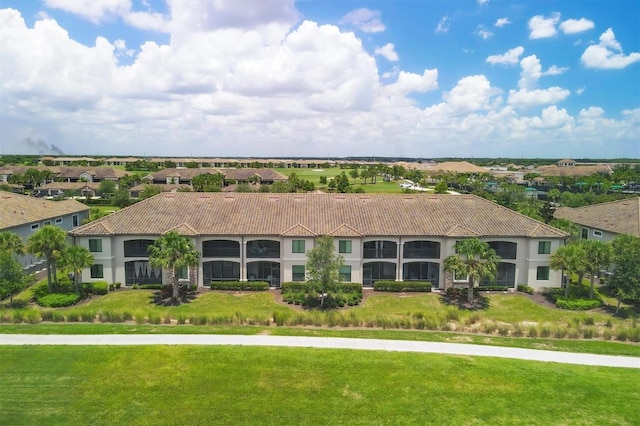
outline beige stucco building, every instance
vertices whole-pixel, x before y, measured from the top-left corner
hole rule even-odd
[[[345,259],[341,274],[343,281],[358,282],[369,288],[377,280],[429,280],[436,289],[446,286],[443,260],[454,252],[455,241],[465,238],[476,237],[488,242],[502,258],[496,284],[512,287],[522,284],[536,288],[560,286],[560,272],[549,269],[549,256],[565,241],[566,233],[479,197],[471,195],[383,194],[291,194],[247,193],[174,193],[158,195],[71,231],[76,243],[91,248],[96,264],[82,276],[127,285],[160,283],[166,281],[166,272],[149,267],[147,247],[165,232],[176,231],[191,238],[201,257],[197,271],[185,271],[182,277],[203,286],[214,280],[266,280],[275,288],[283,282],[305,280],[306,252],[312,248],[316,237],[327,234],[334,239],[336,252]]]

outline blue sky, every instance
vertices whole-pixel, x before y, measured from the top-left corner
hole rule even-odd
[[[307,157],[343,156],[468,157],[640,157],[640,4],[637,0],[585,1],[411,0],[215,0],[0,0],[0,153],[55,153],[97,155]]]

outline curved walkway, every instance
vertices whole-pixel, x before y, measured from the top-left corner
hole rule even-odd
[[[0,338],[0,345],[230,345],[253,346],[275,346],[373,350],[479,356],[505,358],[584,365],[632,368],[640,368],[640,358],[632,357],[562,352],[505,347],[466,344],[393,340],[345,338],[253,335],[126,335],[42,335],[2,334]]]

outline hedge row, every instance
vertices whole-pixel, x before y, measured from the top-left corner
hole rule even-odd
[[[523,292],[528,294],[532,294],[534,293],[534,289],[532,287],[524,285],[518,285],[517,289],[519,292]]]
[[[599,299],[579,299],[573,298],[567,299],[563,297],[558,297],[556,301],[556,307],[569,310],[588,310],[597,308],[602,305],[602,301]]]
[[[212,281],[210,284],[210,288],[213,290],[222,290],[245,291],[264,291],[269,290],[269,283],[265,281]]]
[[[337,293],[330,293],[325,296],[323,306],[326,309],[331,309],[346,306],[344,305],[353,306],[360,304],[362,300],[362,293],[345,293],[339,292]],[[284,301],[289,304],[292,304],[315,308],[320,306],[321,299],[317,294],[307,293],[303,291],[288,291],[282,295]]]
[[[289,292],[306,292],[310,291],[310,283],[306,282],[283,282],[281,285],[281,290],[283,294]],[[342,282],[336,284],[332,290],[336,292],[349,293],[355,293],[362,294],[362,285],[358,283]]]
[[[427,281],[394,281],[380,280],[375,282],[373,287],[374,291],[391,292],[431,292],[432,288],[432,284]]]
[[[49,308],[64,307],[71,306],[77,303],[80,299],[80,295],[76,293],[51,293],[37,298],[37,303],[41,306]]]

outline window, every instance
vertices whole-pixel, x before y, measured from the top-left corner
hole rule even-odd
[[[203,257],[227,257],[240,258],[240,246],[239,242],[231,240],[209,240],[203,242]]]
[[[128,240],[124,242],[124,257],[149,257],[148,247],[154,243],[154,240]]]
[[[104,278],[103,268],[103,264],[95,264],[90,267],[90,274],[91,278]]]
[[[72,225],[73,227],[77,227],[79,223],[78,220],[78,216],[77,214],[72,216]]]
[[[295,253],[305,253],[305,240],[293,240],[292,243],[292,252]]]
[[[496,254],[503,259],[517,259],[517,244],[512,242],[504,241],[492,241],[488,243],[491,248],[495,250]]]
[[[183,266],[178,268],[177,269],[176,273],[176,278],[179,280],[188,280],[189,278],[188,268],[187,266]]]
[[[280,258],[280,242],[271,240],[255,240],[253,241],[248,241],[246,245],[246,254],[247,258]]]
[[[350,240],[339,240],[339,253],[352,253],[352,241]]]
[[[32,224],[31,226],[31,230],[37,230],[39,228],[39,224]]]
[[[55,224],[59,224],[63,222],[63,219],[61,218],[56,218],[55,220]]]
[[[377,240],[379,241],[372,241],[364,242],[363,247],[363,258],[367,259],[370,258],[397,258],[397,243],[393,241]]]
[[[540,241],[538,244],[538,254],[550,254],[551,241]]]
[[[593,235],[598,238],[601,238],[602,236],[602,232],[597,230],[593,230]]]
[[[43,226],[51,225],[51,221],[45,221],[43,225],[45,225]]]
[[[293,265],[292,268],[292,281],[305,281],[305,266],[303,265]]]
[[[100,239],[89,239],[89,248],[90,252],[102,252],[102,240]]]
[[[588,239],[588,229],[586,228],[582,228],[581,233],[581,239]]]
[[[403,245],[403,254],[404,258],[440,258],[440,243],[431,241],[411,241],[407,242]]]
[[[339,272],[340,280],[343,282],[351,282],[351,266],[349,265],[344,265],[339,268]]]
[[[457,270],[454,274],[453,280],[459,282],[468,282],[468,276],[466,273],[458,271]]]
[[[538,267],[537,268],[537,275],[536,279],[538,280],[545,281],[549,280],[549,267],[547,266],[540,266]]]

